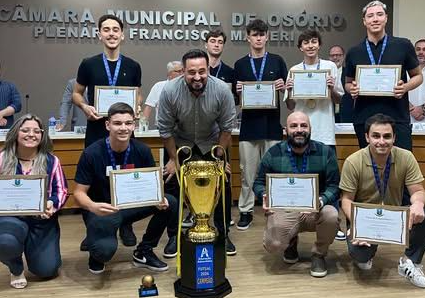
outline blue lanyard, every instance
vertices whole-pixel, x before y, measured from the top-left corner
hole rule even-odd
[[[372,166],[375,180],[376,186],[378,189],[380,196],[382,200],[382,203],[384,203],[385,196],[389,179],[391,167],[391,157],[390,155],[387,159],[386,164],[384,172],[384,176],[383,185],[381,183],[377,165],[374,161],[372,156],[371,155]]]
[[[116,162],[112,149],[110,143],[109,137],[104,141],[106,141],[106,145],[108,153],[110,157],[111,167],[112,165],[113,170],[115,170],[117,169]],[[130,152],[130,143],[129,143],[127,148],[125,154],[123,165],[123,169],[125,169],[126,168]]]
[[[105,53],[103,53],[102,58],[103,56],[103,61],[106,72],[108,79],[109,86],[116,86],[117,81],[121,64],[122,58],[121,53],[119,56],[115,70],[113,79],[111,76],[111,73],[107,59]]]
[[[372,65],[376,65],[376,62],[372,53],[370,45],[367,39],[367,37],[365,40],[366,46],[370,61]],[[382,57],[384,52],[387,45],[388,37],[388,35],[385,35],[383,42],[383,43],[380,55],[377,64],[379,65],[381,62]]]
[[[222,61],[220,61],[217,72],[216,71],[215,77],[219,78],[218,77],[218,76],[221,70],[222,66]]]
[[[298,169],[294,154],[290,145],[288,143],[288,147],[287,151],[289,156],[293,171],[294,174],[299,173],[306,173],[307,169],[307,158],[310,152],[309,148],[307,148],[303,154],[302,158],[302,167],[300,172],[299,169]]]
[[[317,65],[317,68],[315,69],[319,70],[320,68],[320,58]],[[306,65],[304,60],[303,63],[303,69],[306,70]]]
[[[253,72],[254,77],[255,77],[257,82],[262,81],[265,66],[268,54],[268,52],[265,52],[264,56],[263,56],[261,64],[260,71],[259,75],[257,77],[257,73],[254,62],[254,58],[249,54],[251,67]]]

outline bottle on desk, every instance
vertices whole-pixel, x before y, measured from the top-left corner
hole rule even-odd
[[[54,135],[56,132],[56,120],[54,116],[55,115],[51,115],[51,116],[48,120],[48,131],[49,135]]]

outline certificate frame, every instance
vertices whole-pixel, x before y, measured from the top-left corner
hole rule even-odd
[[[305,94],[296,94],[294,91],[295,87],[290,90],[290,98],[294,100],[309,99],[330,100],[331,98],[331,92],[330,87],[326,84],[321,92],[320,93],[319,91],[317,95]],[[300,75],[312,73],[321,75],[330,76],[331,74],[331,70],[329,69],[322,69],[316,70],[318,69],[314,70],[291,70],[290,73],[290,78],[294,80],[294,86],[295,84],[297,75]]]
[[[112,170],[109,175],[110,183],[111,205],[120,209],[126,209],[139,207],[154,206],[158,205],[164,201],[164,194],[163,177],[161,167],[149,167],[145,168],[124,169],[120,170]],[[120,203],[116,191],[116,179],[117,175],[124,175],[134,173],[147,173],[149,172],[156,172],[158,184],[157,185],[157,197],[153,198],[143,199],[139,201],[130,203]],[[136,180],[140,178],[135,178]]]
[[[40,191],[39,193],[38,204],[39,208],[35,209],[23,209],[19,210],[13,209],[0,209],[0,216],[35,216],[40,215],[45,213],[47,206],[47,175],[0,175],[0,180],[4,181],[10,180],[10,185],[14,187],[22,186],[20,180],[39,180]]]
[[[277,95],[277,91],[275,88],[275,82],[273,81],[244,81],[240,82],[242,84],[241,101],[241,109],[275,109],[278,107],[277,102],[278,97]],[[250,105],[246,103],[246,100],[244,94],[244,88],[245,86],[249,86],[258,85],[258,84],[263,85],[271,85],[272,87],[273,98],[271,99],[270,104],[266,104],[266,103],[262,104]]]
[[[368,243],[375,244],[394,244],[408,247],[409,243],[409,221],[410,211],[409,207],[401,206],[384,205],[354,202],[352,202],[351,207],[351,214],[350,239],[353,240],[367,241]],[[403,215],[401,216],[402,224],[402,233],[400,236],[400,241],[398,242],[394,241],[390,239],[381,239],[365,237],[359,234],[357,228],[357,208],[372,209],[377,209],[400,212],[402,214],[404,214],[404,223],[403,220]]]
[[[359,87],[360,87],[361,78],[362,72],[362,70],[367,69],[379,69],[377,68],[393,69],[396,73],[394,79],[393,87],[394,86],[396,86],[398,81],[401,79],[401,75],[402,67],[401,65],[356,65],[356,68],[355,79]],[[384,96],[393,97],[394,95],[394,91],[389,92],[381,91],[370,91],[364,90],[366,91],[359,91],[359,95],[362,96]]]
[[[318,212],[320,207],[319,194],[319,181],[318,183],[319,175],[315,174],[308,173],[304,174],[282,173],[281,174],[275,173],[266,173],[266,192],[268,199],[268,208],[277,209],[282,209],[290,211],[304,212]],[[312,198],[311,205],[305,206],[286,206],[276,204],[274,201],[273,195],[271,195],[271,191],[272,187],[273,179],[287,179],[289,184],[293,183],[291,178],[300,179],[307,179],[311,180],[312,186]]]
[[[106,110],[102,110],[100,109],[99,96],[100,91],[105,90],[132,90],[134,94],[133,95],[133,100],[130,101],[132,102],[124,102],[130,105],[133,109],[136,114],[137,110],[137,101],[138,91],[139,87],[123,86],[103,86],[97,85],[95,86],[94,95],[94,106],[98,115],[106,117],[108,114],[108,110],[110,106]],[[120,101],[115,101],[118,102],[122,102]]]

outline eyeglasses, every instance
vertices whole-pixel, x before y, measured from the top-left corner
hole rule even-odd
[[[25,134],[30,134],[32,132],[37,135],[41,134],[45,131],[43,129],[35,128],[20,128],[19,131]]]
[[[331,54],[328,56],[333,57],[341,57],[345,54]]]

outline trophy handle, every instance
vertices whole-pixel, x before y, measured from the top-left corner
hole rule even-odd
[[[214,150],[217,148],[221,148],[223,152],[224,158],[224,170],[227,163],[227,155],[226,151],[223,146],[219,145],[216,145],[211,148],[211,155],[217,162],[222,160],[214,154]]]
[[[179,180],[180,170],[181,168],[179,162],[179,155],[180,151],[184,149],[188,149],[190,153],[188,158],[184,159],[182,163],[183,166],[192,156],[192,149],[188,146],[183,146],[179,148],[178,149],[176,153],[176,162],[175,160],[176,166],[176,176],[178,180],[178,181],[180,185],[180,178]]]

